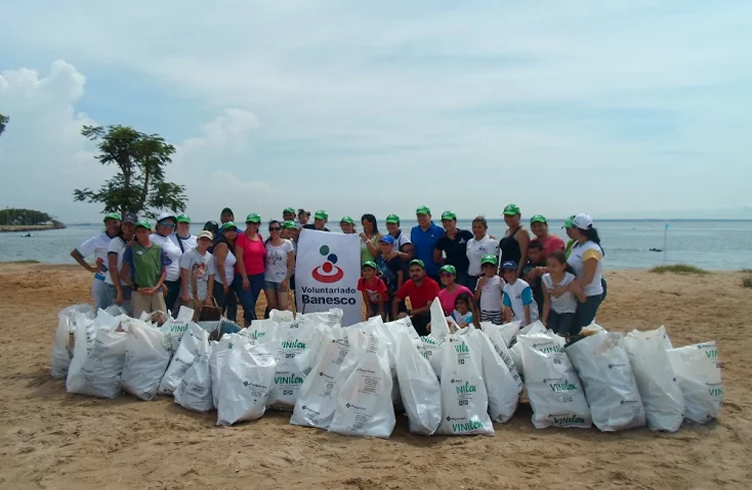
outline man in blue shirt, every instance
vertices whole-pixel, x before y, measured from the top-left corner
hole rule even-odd
[[[414,256],[425,264],[425,273],[434,280],[439,281],[439,270],[442,264],[439,262],[434,261],[434,252],[437,242],[444,234],[444,230],[432,222],[430,209],[425,206],[421,206],[416,211],[418,226],[413,227],[411,231],[411,239],[414,249]]]

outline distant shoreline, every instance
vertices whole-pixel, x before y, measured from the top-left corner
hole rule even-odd
[[[57,229],[62,229],[67,226],[61,224],[55,225],[51,224],[49,225],[0,225],[0,232],[20,232],[41,231]]]

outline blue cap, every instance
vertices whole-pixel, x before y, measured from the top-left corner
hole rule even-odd
[[[382,239],[381,237],[380,242],[384,242],[389,244],[392,245],[395,243],[395,240],[393,236],[389,234],[382,236]]]
[[[513,261],[509,260],[511,261],[506,261],[502,263],[501,269],[504,270],[516,270],[518,269],[518,265],[516,261]]]

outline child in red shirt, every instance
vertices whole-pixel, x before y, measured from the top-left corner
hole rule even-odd
[[[385,317],[384,305],[387,292],[387,288],[385,283],[381,278],[376,275],[377,265],[372,261],[365,261],[362,266],[362,276],[358,281],[357,290],[361,291],[363,296],[363,300],[366,306],[366,319],[373,317],[376,313],[384,319]]]

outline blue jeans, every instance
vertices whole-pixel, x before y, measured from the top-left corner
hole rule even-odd
[[[578,334],[581,329],[591,324],[595,319],[597,311],[601,303],[603,298],[602,294],[592,296],[588,296],[585,303],[579,303],[577,308],[578,324],[578,328],[573,328],[572,335]]]
[[[220,282],[215,280],[214,284],[213,293],[214,299],[216,300],[217,304],[222,310],[224,315],[226,310],[226,316],[230,321],[235,322],[237,318],[237,302],[232,286],[226,296],[224,292],[224,287]]]
[[[264,286],[264,274],[248,275],[250,286],[248,290],[243,289],[243,277],[237,273],[233,282],[233,286],[239,301],[242,305],[244,310],[244,316],[245,326],[248,327],[252,321],[257,319],[255,310],[258,297]]]

